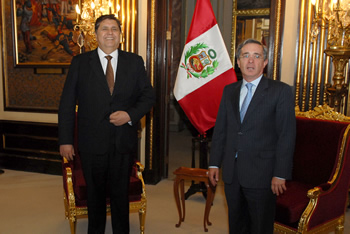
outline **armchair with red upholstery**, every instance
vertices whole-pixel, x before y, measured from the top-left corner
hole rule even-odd
[[[294,157],[293,172],[292,181],[286,181],[287,191],[277,198],[275,226],[275,233],[328,233],[332,231],[336,233],[343,233],[344,229],[344,219],[348,201],[348,196],[350,177],[350,155],[349,132],[350,126],[348,122],[312,119],[301,117],[297,117],[297,133]]]
[[[75,234],[76,228],[76,223],[78,218],[86,218],[88,214],[87,205],[87,199],[86,184],[83,175],[80,158],[77,152],[73,161],[63,160],[62,164],[63,174],[64,197],[65,213],[66,219],[68,219],[70,224],[71,233]],[[145,226],[146,204],[145,184],[142,175],[144,168],[142,164],[138,162],[135,162],[130,179],[129,196],[130,212],[138,212],[140,221],[140,233],[143,234]],[[106,212],[110,214],[110,205],[107,198],[107,208]]]

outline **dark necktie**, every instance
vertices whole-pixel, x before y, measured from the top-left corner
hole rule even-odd
[[[113,69],[111,64],[111,60],[113,57],[109,55],[105,56],[105,57],[108,61],[106,71],[106,78],[109,88],[111,96],[113,94],[114,84],[114,74]]]
[[[248,108],[250,102],[252,98],[252,90],[253,84],[249,83],[247,83],[246,86],[248,90],[247,94],[242,104],[241,110],[240,113],[241,122],[243,122],[244,117]]]

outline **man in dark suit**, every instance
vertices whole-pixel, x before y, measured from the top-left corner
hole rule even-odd
[[[146,73],[143,60],[140,56],[119,50],[121,31],[119,20],[113,15],[103,15],[96,20],[95,29],[96,38],[98,43],[98,49],[75,56],[72,61],[66,80],[61,98],[59,109],[59,133],[60,155],[72,161],[75,153],[73,146],[74,137],[75,111],[76,104],[78,104],[77,122],[78,132],[78,146],[87,187],[88,201],[88,233],[104,233],[106,220],[106,195],[107,185],[110,192],[111,204],[112,228],[114,233],[129,233],[129,207],[128,190],[130,173],[134,158],[137,154],[137,146],[138,138],[137,133],[139,120],[151,109],[155,102],[155,95]],[[112,79],[107,82],[106,76]]]
[[[237,53],[237,62],[242,72],[243,80],[226,86],[224,90],[212,139],[209,165],[209,180],[215,187],[219,179],[219,168],[222,164],[222,175],[225,186],[225,192],[229,214],[229,228],[231,234],[243,234],[247,233],[256,234],[264,234],[273,233],[273,225],[274,221],[276,197],[286,191],[285,180],[291,178],[292,165],[296,128],[294,106],[294,98],[291,88],[286,84],[263,77],[263,71],[267,63],[267,49],[260,42],[253,39],[248,39],[238,46]],[[248,106],[244,99],[251,100]]]

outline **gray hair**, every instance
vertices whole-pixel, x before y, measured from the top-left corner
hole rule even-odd
[[[244,46],[248,44],[252,44],[250,43],[261,45],[263,49],[263,56],[265,61],[267,58],[267,47],[264,45],[259,41],[252,38],[248,38],[250,39],[247,39],[238,45],[236,55],[237,60],[239,58],[241,54],[241,50],[243,47]]]

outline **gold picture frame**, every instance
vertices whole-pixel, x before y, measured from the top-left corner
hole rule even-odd
[[[68,67],[73,57],[79,53],[79,47],[76,42],[79,33],[73,30],[76,20],[75,4],[71,0],[68,5],[68,12],[65,14],[61,14],[60,3],[55,4],[51,3],[43,4],[39,1],[15,0],[11,0],[11,11],[14,58],[14,67]]]
[[[275,80],[279,80],[280,78],[279,72],[280,64],[280,53],[282,41],[283,26],[284,18],[284,12],[285,0],[271,0],[270,4],[270,8],[243,9],[237,9],[237,6],[240,0],[233,0],[232,27],[231,54],[231,60],[234,65],[235,63],[235,59],[237,43],[237,38],[244,38],[237,33],[244,32],[244,30],[239,29],[242,25],[242,19],[263,18],[269,18],[270,25],[269,30],[269,39],[267,43],[268,51],[268,60],[270,61],[267,66],[267,76]],[[244,0],[246,5],[249,5],[246,0]],[[238,70],[236,65],[234,68]],[[263,36],[266,37],[266,34]]]

